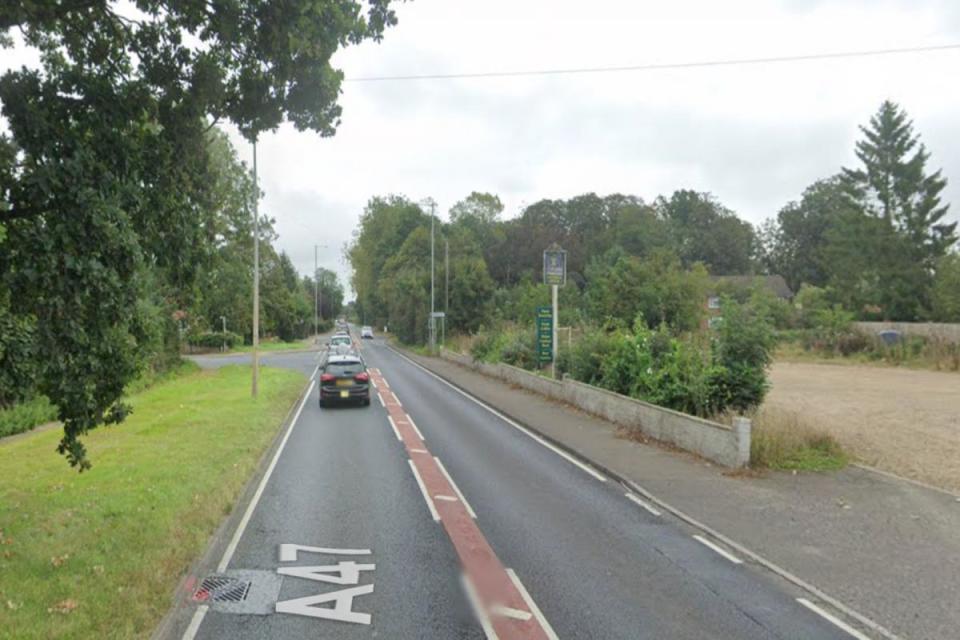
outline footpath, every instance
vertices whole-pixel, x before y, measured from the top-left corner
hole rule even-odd
[[[644,491],[780,567],[895,634],[871,633],[871,638],[896,637],[913,640],[960,639],[960,497],[856,466],[830,473],[735,473],[686,453],[622,438],[613,424],[451,362],[405,352],[408,357],[496,409],[609,472],[639,486]]]

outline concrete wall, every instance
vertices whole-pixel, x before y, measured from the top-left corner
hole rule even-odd
[[[866,333],[873,334],[885,330],[897,330],[906,335],[916,335],[944,340],[953,343],[960,343],[960,324],[934,323],[875,322],[855,322],[853,326]]]
[[[561,381],[552,380],[509,365],[473,362],[472,357],[442,350],[440,357],[506,382],[565,403],[651,438],[671,444],[726,466],[741,467],[749,463],[751,425],[748,419],[736,418],[734,428],[661,407],[566,378]]]

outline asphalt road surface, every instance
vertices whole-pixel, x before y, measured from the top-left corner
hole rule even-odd
[[[195,614],[184,638],[380,638],[391,639],[526,638],[675,639],[858,638],[810,607],[810,596],[758,567],[747,564],[692,529],[632,497],[617,481],[568,457],[415,365],[377,340],[365,341],[363,353],[377,388],[371,406],[320,409],[314,384],[220,575],[232,579],[208,590],[212,599]],[[264,363],[314,373],[316,353],[266,355]],[[198,358],[203,366],[219,366],[247,359],[242,357]]]

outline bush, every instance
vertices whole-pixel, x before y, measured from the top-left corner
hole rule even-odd
[[[40,425],[57,419],[57,408],[44,396],[37,396],[4,410],[0,410],[0,438],[28,431]]]
[[[229,332],[206,332],[189,335],[188,342],[191,346],[207,348],[220,348],[225,345],[229,349],[242,343],[242,338],[237,333]]]

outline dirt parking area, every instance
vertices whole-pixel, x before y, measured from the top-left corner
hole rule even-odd
[[[830,432],[856,460],[904,476],[960,492],[960,374],[878,367],[779,362],[774,364],[771,374],[772,388],[765,403],[776,408],[801,412],[811,423]]]

